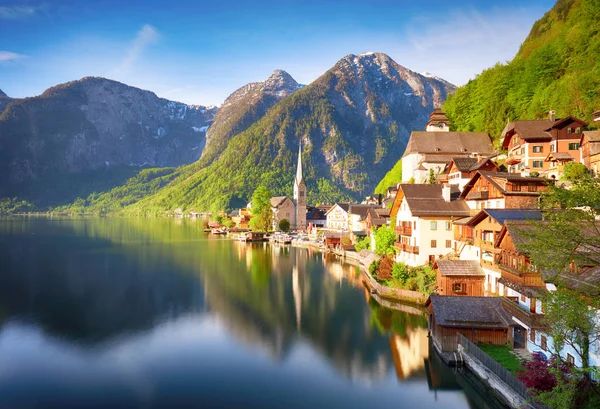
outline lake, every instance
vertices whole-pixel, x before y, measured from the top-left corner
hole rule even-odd
[[[357,267],[312,250],[287,246],[242,243],[203,234],[201,221],[149,219],[0,219],[0,408],[171,408],[178,407],[260,408],[494,408],[499,407],[470,375],[445,366],[429,348],[426,317],[400,305],[395,309],[382,308],[362,286]]]

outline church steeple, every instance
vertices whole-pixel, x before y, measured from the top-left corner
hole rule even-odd
[[[294,183],[294,202],[296,206],[296,228],[303,231],[306,227],[306,185],[303,177],[302,166],[302,158],[301,160],[302,149],[301,142],[299,148],[297,169],[296,176]]]

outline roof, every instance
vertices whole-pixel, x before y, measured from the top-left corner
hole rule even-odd
[[[428,154],[465,154],[478,153],[484,155],[490,154],[494,151],[489,134],[485,133],[467,132],[438,132],[412,131],[403,157],[413,153]]]
[[[600,153],[600,131],[587,131],[582,134],[582,142],[584,137],[588,140],[590,145],[589,148],[589,154],[591,155],[595,155]]]
[[[508,329],[512,324],[511,316],[503,309],[501,297],[448,296],[432,295],[426,303],[432,306],[436,324],[444,327],[471,328]]]
[[[368,216],[369,216],[371,220],[371,224],[374,225],[378,226],[385,225],[389,216],[390,209],[375,208],[371,208],[368,212]]]
[[[541,210],[537,209],[483,209],[477,214],[473,216],[467,224],[472,227],[478,224],[487,217],[490,217],[501,225],[510,220],[542,220],[543,215]]]
[[[472,217],[466,217],[456,220],[454,220],[453,223],[455,225],[466,225],[474,218]]]
[[[593,296],[600,296],[600,266],[597,266],[585,269],[578,274],[562,274],[558,277],[568,288],[576,290],[586,295]]]
[[[457,157],[452,159],[453,162],[457,169],[462,172],[466,172],[470,171],[471,167],[472,167],[478,163],[478,161],[476,158],[468,157]]]
[[[441,259],[436,262],[439,271],[441,275],[446,276],[486,276],[482,269],[478,261],[464,260],[445,260]]]
[[[326,220],[325,211],[325,210],[319,208],[313,207],[312,207],[307,210],[307,214],[306,216],[307,220]]]
[[[545,160],[546,161],[556,160],[565,161],[574,161],[574,158],[570,153],[566,152],[553,152],[549,153]]]
[[[329,214],[334,208],[339,207],[346,212],[348,212],[350,205],[349,203],[337,203],[332,206],[326,211],[326,216],[329,215]]]
[[[501,135],[503,142],[502,148],[507,149],[510,140],[514,134],[518,134],[519,137],[527,141],[536,141],[551,140],[552,136],[545,131],[551,127],[557,122],[548,119],[544,120],[519,120],[507,123]]]
[[[530,298],[540,298],[547,294],[548,290],[544,287],[528,286],[518,283],[516,283],[502,276],[498,281],[498,282]]]
[[[283,204],[284,201],[290,197],[287,196],[279,196],[275,197],[272,197],[270,200],[272,208],[273,207],[278,207]]]
[[[456,217],[465,216],[469,216],[470,212],[468,207],[465,201],[459,199],[460,191],[457,185],[450,185],[450,196],[451,200],[448,202],[444,200],[442,193],[443,185],[431,184],[400,184],[402,191],[413,216],[452,216]]]
[[[474,186],[477,181],[480,177],[484,177],[504,195],[514,195],[535,196],[539,196],[540,192],[536,191],[514,191],[506,189],[506,182],[529,184],[529,183],[544,184],[548,181],[544,178],[531,176],[522,176],[521,174],[504,172],[478,171],[477,172],[466,185],[465,185],[461,194],[461,198],[466,198],[468,194]]]
[[[560,129],[564,127],[566,125],[573,122],[576,122],[580,124],[580,126],[586,126],[589,124],[588,123],[572,116],[570,116],[557,120],[546,130],[549,131],[552,129]]]
[[[365,219],[367,215],[369,210],[373,208],[373,205],[353,204],[349,206],[349,214],[359,215],[361,219]]]

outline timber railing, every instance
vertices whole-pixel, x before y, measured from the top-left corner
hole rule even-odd
[[[477,346],[460,333],[457,334],[458,342],[468,354],[480,361],[485,366],[522,397],[528,401],[532,402],[532,397],[525,385],[505,368]]]

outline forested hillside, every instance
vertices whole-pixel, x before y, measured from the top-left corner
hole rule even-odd
[[[545,118],[550,110],[556,110],[558,117],[572,115],[590,121],[591,113],[600,108],[600,0],[559,0],[551,10],[535,23],[515,58],[510,63],[497,65],[484,71],[466,85],[459,88],[444,104],[444,108],[453,124],[454,129],[461,131],[486,131],[497,139],[508,120]]]

